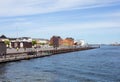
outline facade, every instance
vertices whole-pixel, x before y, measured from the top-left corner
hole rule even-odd
[[[37,43],[33,46],[36,47],[40,47],[40,39],[38,38],[33,38],[32,40],[36,42]]]
[[[16,42],[11,42],[11,48],[20,48],[21,46],[20,47],[20,42],[18,41],[14,41]]]
[[[6,44],[4,42],[0,41],[0,56],[6,55],[7,47],[6,49]]]
[[[81,46],[85,46],[86,44],[84,40],[80,40],[76,43]]]
[[[20,41],[20,47],[23,48],[32,48],[32,38],[28,37],[20,37],[21,38],[18,38],[19,43]]]
[[[0,41],[8,41],[9,40],[5,35],[1,35],[0,37]]]
[[[74,39],[72,38],[67,38],[63,40],[62,44],[65,46],[73,46],[74,44]]]
[[[28,37],[19,37],[17,40],[21,42],[32,42],[32,38]]]
[[[61,46],[73,46],[74,44],[74,39],[70,37],[67,38],[63,40],[60,36],[52,36],[50,39],[50,41],[47,39],[34,38],[26,37],[12,38],[7,38],[7,37],[3,35],[1,36],[0,37],[0,41],[4,41],[7,46],[7,47],[12,48],[26,48],[39,47],[39,48],[42,47],[49,47],[49,45],[54,47],[55,48]],[[34,47],[33,45],[33,41],[35,41]],[[80,43],[81,45],[81,42]]]
[[[40,47],[46,45],[50,44],[49,43],[49,40],[47,39],[33,38],[32,40],[36,41],[37,45],[36,43],[35,47]]]
[[[76,42],[77,44],[77,46],[84,47],[88,47],[89,46],[88,43],[87,43],[83,40],[82,39]]]
[[[32,42],[21,42],[15,41],[17,42],[11,42],[11,48],[32,48]]]
[[[11,48],[32,48],[32,39],[29,37],[21,37],[19,38],[10,38],[10,42]]]
[[[8,39],[5,35],[1,35],[0,37],[0,41],[5,42],[6,47],[9,47],[10,43],[9,45],[9,37]]]
[[[24,48],[32,48],[32,42],[21,42],[21,46]]]
[[[62,38],[59,36],[53,36],[50,40],[50,45],[51,45],[55,48],[60,46],[61,44],[62,46]]]
[[[40,44],[49,44],[49,40],[47,39],[40,39]]]

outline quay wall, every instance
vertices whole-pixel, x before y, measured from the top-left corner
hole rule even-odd
[[[78,51],[86,50],[98,48],[99,47],[85,47],[83,48],[67,48],[63,49],[65,48],[59,49],[51,49],[47,50],[33,51],[20,52],[12,53],[8,53],[4,56],[1,56],[0,59],[0,63],[4,63],[17,61],[24,60],[28,60],[34,58],[47,57],[45,56],[58,55],[56,54],[66,53]]]

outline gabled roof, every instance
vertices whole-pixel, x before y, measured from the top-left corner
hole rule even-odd
[[[8,38],[4,35],[1,35],[0,38],[4,39]]]

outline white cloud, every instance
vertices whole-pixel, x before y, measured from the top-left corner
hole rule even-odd
[[[82,8],[80,9],[87,8],[91,8],[101,6],[105,6],[110,5],[115,3],[119,3],[120,1],[118,0],[98,0],[100,1],[96,0],[89,0],[91,1],[87,0],[0,0],[0,17],[5,16],[15,16],[30,15],[44,13],[53,12],[67,10],[75,9]]]
[[[65,24],[51,26],[43,27],[41,28],[39,24],[35,23],[23,23],[22,27],[24,27],[22,28],[27,30],[24,30],[24,33],[30,34],[31,33],[37,34],[41,33],[42,34],[51,33],[56,34],[54,33],[59,34],[62,32],[63,34],[67,32],[69,33],[70,32],[76,32],[80,31],[81,32],[85,32],[91,30],[89,31],[93,30],[94,31],[96,29],[109,29],[110,30],[114,28],[115,29],[119,29],[120,25],[119,23],[120,21],[113,21],[115,22],[109,21],[99,21],[95,22],[91,21],[93,22],[79,23]],[[21,28],[21,23],[20,26]],[[17,24],[16,26],[18,26]],[[34,26],[34,30],[33,28]]]
[[[120,11],[117,11],[113,12],[108,12],[103,14],[103,13],[92,14],[85,16],[87,15],[81,17],[85,18],[105,18],[110,17],[108,18],[114,17],[118,17],[116,18],[120,17]]]
[[[95,21],[80,23],[68,23],[57,25],[50,25],[41,27],[41,24],[35,22],[27,21],[17,21],[13,23],[7,24],[2,28],[1,27],[0,33],[4,34],[11,37],[11,36],[14,37],[27,36],[34,37],[45,38],[49,38],[53,35],[59,35],[64,38],[65,37],[70,37],[68,36],[77,37],[79,36],[81,39],[81,36],[96,35],[102,34],[106,34],[111,33],[111,34],[118,33],[120,32],[120,23],[119,25],[120,20],[114,21],[110,20],[108,21]],[[23,20],[25,19],[21,19],[19,20]],[[84,38],[83,36],[82,38]]]
[[[45,37],[49,38],[54,35],[58,35],[64,38],[64,37],[68,37],[72,36],[73,37],[77,37],[79,36],[81,38],[80,36],[82,36],[86,35],[84,36],[93,35],[95,36],[99,35],[97,36],[107,34],[111,33],[109,34],[119,33],[120,31],[120,25],[118,21],[111,22],[111,21],[101,21],[97,22],[91,22],[83,23],[69,24],[57,25],[45,27],[40,28],[38,23],[36,26],[36,23],[31,23],[29,26],[28,23],[25,27],[25,24],[23,28],[24,30],[18,28],[19,37],[20,36],[25,36],[38,37],[47,38]],[[85,37],[81,37],[83,38]],[[37,26],[39,27],[36,27]]]

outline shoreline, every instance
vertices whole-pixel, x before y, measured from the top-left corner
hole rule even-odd
[[[0,59],[0,63],[14,62],[23,60],[27,60],[37,58],[45,57],[59,54],[66,53],[74,52],[79,51],[87,50],[99,48],[100,47],[85,47],[81,48],[72,48],[58,49],[43,50],[37,51],[29,51],[23,52],[11,53],[7,53],[7,55],[6,56],[2,56]]]

